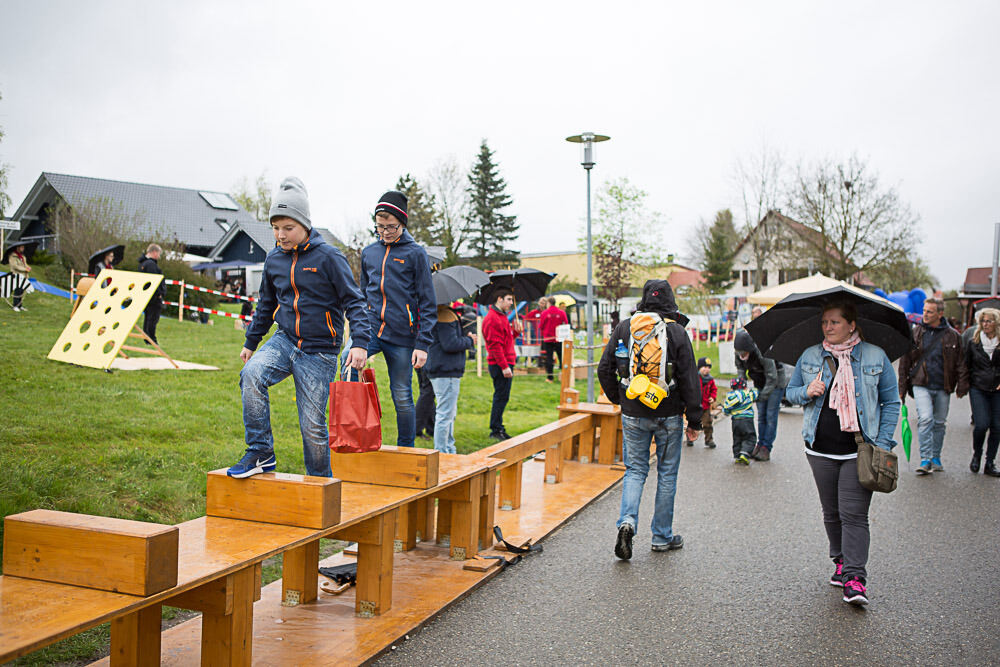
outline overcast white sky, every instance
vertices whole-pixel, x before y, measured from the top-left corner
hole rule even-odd
[[[691,225],[737,203],[732,177],[734,161],[767,143],[792,163],[859,153],[921,215],[922,253],[946,289],[960,286],[967,266],[988,266],[999,206],[1000,2],[600,2],[381,2],[377,3],[127,2],[4,0],[0,3],[0,123],[7,135],[0,147],[0,160],[13,166],[9,192],[16,208],[42,171],[227,191],[242,177],[299,175],[309,188],[314,222],[340,232],[367,221],[376,199],[406,171],[418,177],[447,155],[469,164],[484,137],[495,151],[521,224],[521,252],[572,250],[585,213],[585,178],[577,148],[563,138],[587,130],[608,134],[613,140],[597,146],[595,181],[624,176],[650,193],[650,207],[665,214],[670,250],[682,256]]]

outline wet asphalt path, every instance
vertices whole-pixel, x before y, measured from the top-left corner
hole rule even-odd
[[[871,510],[872,546],[868,565],[870,605],[865,611],[842,603],[839,590],[826,583],[832,570],[816,492],[801,443],[801,410],[783,408],[773,460],[746,468],[732,465],[728,419],[716,422],[718,449],[708,450],[699,443],[683,450],[674,527],[686,539],[683,550],[665,553],[649,552],[649,519],[655,484],[652,475],[646,484],[632,561],[620,562],[612,555],[621,485],[615,487],[543,542],[544,552],[508,569],[385,654],[379,665],[551,664],[848,664],[913,665],[1000,664],[1000,480],[970,473],[971,437],[969,401],[953,398],[943,457],[946,472],[919,479],[911,470],[919,463],[916,439],[909,471],[903,461],[899,488],[890,495],[876,494]]]

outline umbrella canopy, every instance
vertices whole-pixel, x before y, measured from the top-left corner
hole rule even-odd
[[[24,245],[24,252],[26,259],[30,262],[39,243],[31,241],[33,242],[15,242],[4,249],[0,263],[6,265],[9,263],[9,257],[17,247]]]
[[[549,284],[555,276],[536,269],[525,268],[521,269],[497,271],[489,275],[490,283],[481,289],[476,299],[478,303],[489,306],[494,303],[493,293],[500,288],[508,288],[514,292],[515,301],[535,301],[545,294]]]
[[[103,264],[104,257],[109,253],[114,253],[112,265],[116,265],[123,260],[125,245],[114,245],[100,250],[92,255],[88,260],[88,264],[87,273],[92,274],[96,273],[97,264]]]
[[[464,265],[457,265],[443,269],[432,274],[432,279],[435,291],[437,305],[444,305],[465,298],[490,282],[489,275],[475,267]]]
[[[897,359],[910,349],[912,343],[910,326],[905,314],[898,306],[874,295],[837,286],[832,288],[810,293],[788,295],[756,319],[746,325],[746,329],[765,356],[789,364],[795,364],[805,349],[822,341],[823,337],[820,322],[823,307],[830,302],[848,300],[857,305],[858,324],[864,340],[883,349],[891,360]]]
[[[423,246],[428,257],[429,263],[433,266],[439,264],[445,260],[447,256],[446,249],[444,246]]]

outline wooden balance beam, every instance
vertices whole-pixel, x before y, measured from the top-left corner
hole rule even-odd
[[[598,444],[597,462],[606,465],[614,464],[616,456],[621,456],[622,447],[621,418],[620,406],[612,404],[583,402],[585,403],[559,404],[559,416],[562,418],[576,414],[586,414],[594,416],[594,427],[599,430],[600,436],[594,441]],[[581,446],[579,457],[581,462],[587,462],[584,457],[589,455],[588,460],[592,460],[593,454],[589,447]]]

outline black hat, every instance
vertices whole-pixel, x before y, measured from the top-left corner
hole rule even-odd
[[[707,367],[711,368],[712,366],[711,360],[707,357],[700,357],[697,362],[697,368]]]
[[[374,213],[385,212],[390,214],[397,218],[404,226],[408,223],[407,208],[407,198],[403,193],[396,191],[387,191],[379,200]]]

